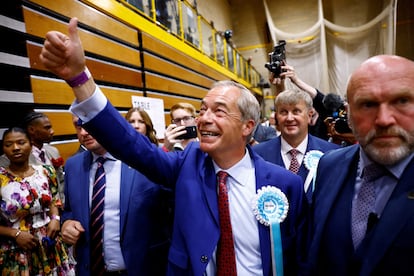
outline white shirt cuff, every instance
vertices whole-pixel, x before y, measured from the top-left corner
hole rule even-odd
[[[91,120],[99,113],[104,109],[108,101],[106,97],[97,85],[95,90],[91,97],[79,103],[76,99],[70,107],[70,111],[80,118],[84,123]]]

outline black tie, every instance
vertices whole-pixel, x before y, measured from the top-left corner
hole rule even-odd
[[[42,150],[39,154],[39,156],[40,160],[44,163],[46,163],[45,154],[44,150],[43,152]]]

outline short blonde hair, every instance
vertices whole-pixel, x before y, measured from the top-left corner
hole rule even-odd
[[[193,105],[189,103],[182,102],[173,105],[170,110],[170,115],[172,119],[174,119],[172,113],[176,110],[181,109],[185,110],[191,114],[191,116],[196,117],[196,109]]]

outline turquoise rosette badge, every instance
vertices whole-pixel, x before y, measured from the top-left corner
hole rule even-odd
[[[304,163],[306,168],[310,171],[316,171],[318,164],[320,159],[324,153],[318,150],[312,150],[307,152],[303,160]]]
[[[286,196],[279,188],[272,186],[266,186],[258,190],[256,197],[253,204],[253,211],[258,221],[263,224],[267,226],[271,225],[273,223],[281,223],[286,217],[288,213],[289,207],[288,201]]]

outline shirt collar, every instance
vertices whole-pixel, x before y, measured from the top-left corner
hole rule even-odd
[[[92,154],[92,158],[93,162],[96,162],[97,158],[102,157],[106,158],[107,159],[112,161],[116,161],[117,159],[112,156],[109,152],[107,152],[103,155],[99,155],[95,153],[91,152]]]
[[[41,152],[45,152],[45,150],[42,146],[42,149],[37,148],[39,147],[33,146],[32,147],[32,152],[38,156]]]
[[[403,159],[396,164],[392,165],[386,165],[384,166],[392,175],[398,179],[400,179],[401,176],[407,166],[414,156],[414,153],[411,153],[411,154]],[[362,148],[360,148],[360,166],[359,175],[361,178],[362,170],[362,169],[371,164],[374,163],[366,154]]]
[[[213,162],[214,167],[216,175],[219,171],[225,171],[239,184],[244,186],[245,185],[245,181],[247,178],[248,171],[254,168],[253,160],[252,159],[247,149],[244,156],[239,162],[238,162],[230,168],[226,170],[222,169],[213,161]]]
[[[281,150],[282,154],[286,154],[293,148],[281,135]],[[306,152],[308,141],[308,136],[307,134],[304,140],[295,148],[302,154],[303,154]]]

